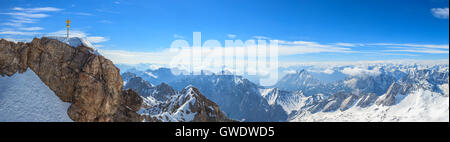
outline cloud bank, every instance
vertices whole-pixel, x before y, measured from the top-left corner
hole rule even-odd
[[[435,16],[436,18],[443,19],[448,19],[449,17],[449,8],[432,8],[431,11],[434,17]]]

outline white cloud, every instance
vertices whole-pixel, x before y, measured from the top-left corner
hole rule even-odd
[[[40,33],[33,32],[29,32],[15,31],[0,31],[0,35],[23,35],[30,36],[40,34]]]
[[[435,16],[436,18],[443,19],[448,19],[449,17],[449,8],[432,8],[431,11],[434,17]]]
[[[417,64],[428,65],[449,64],[449,59],[430,60],[426,60],[422,59],[418,60],[408,59],[399,59],[397,60],[377,60],[369,61],[371,60],[350,61],[334,61],[314,62],[309,62],[311,61],[303,62],[280,62],[279,65],[280,67],[284,67],[286,68],[292,66],[313,66],[325,68],[335,67],[350,66],[366,66],[380,64],[392,64],[413,65]]]
[[[329,68],[324,70],[323,69],[322,73],[329,74],[333,74],[334,72],[335,71]]]
[[[9,20],[10,22],[15,23],[35,23],[38,21],[35,17],[34,19],[32,18],[23,17],[19,16],[15,16],[14,18]]]
[[[120,50],[99,50],[100,53],[112,61],[116,64],[131,64],[148,63],[169,64],[172,58],[172,57],[177,54],[172,52],[166,50],[159,52],[136,52]]]
[[[97,22],[99,23],[108,24],[112,24],[112,21],[106,20],[101,20]]]
[[[12,16],[22,18],[20,17],[27,18],[44,18],[49,16],[50,15],[39,13],[32,13],[16,12],[13,12],[9,13],[1,13],[3,14],[10,15]]]
[[[319,53],[327,52],[340,53],[356,53],[356,51],[352,51],[351,48],[345,48],[332,45],[328,45],[320,44],[316,42],[304,41],[286,41],[280,40],[279,43],[279,54],[282,55],[295,55],[300,54]]]
[[[85,38],[87,36],[86,33],[85,33],[81,31],[75,30],[71,30],[70,32],[70,36],[72,37],[76,37]],[[66,30],[58,30],[60,31],[53,32],[48,34],[48,36],[61,36],[65,37],[67,32]]]
[[[174,34],[173,37],[177,39],[184,39],[184,37],[180,35],[176,34]]]
[[[22,27],[24,28],[19,28],[20,30],[29,31],[37,31],[45,29],[41,27]]]
[[[89,42],[94,43],[100,43],[108,41],[110,39],[104,38],[106,37],[95,36],[93,37],[86,37]]]
[[[449,50],[440,50],[430,49],[418,48],[414,48],[416,49],[411,49],[395,50],[383,50],[386,52],[405,52],[420,53],[436,54],[449,54]]]
[[[368,70],[370,69],[365,69],[358,67],[347,67],[349,68],[344,68],[341,72],[348,75],[353,76],[357,76],[361,77],[368,76],[375,76],[381,74],[381,73],[378,69]]]
[[[358,80],[355,78],[353,78],[349,80],[345,80],[344,82],[345,86],[353,88],[355,88],[357,84]]]
[[[7,15],[11,16],[10,18],[5,20],[6,22],[0,24],[1,25],[9,26],[15,28],[7,30],[3,29],[0,33],[1,34],[5,35],[20,36],[36,36],[40,34],[42,33],[32,32],[28,32],[31,31],[37,31],[45,29],[41,27],[25,27],[25,23],[26,24],[36,23],[39,19],[49,17],[50,15],[42,13],[45,12],[54,12],[61,11],[62,9],[51,7],[43,7],[29,8],[15,7],[10,10],[10,12],[4,13],[0,13],[1,14],[3,15]]]
[[[448,44],[446,45],[442,45],[426,44],[405,44],[389,43],[376,43],[374,44],[368,44],[368,45],[385,46],[395,46],[412,47],[429,48],[448,49],[449,49],[449,45]]]
[[[271,39],[269,37],[263,36],[253,36],[252,38],[260,40],[266,40]]]
[[[346,47],[351,47],[362,46],[366,46],[364,44],[358,43],[344,43],[340,42],[342,43],[335,43],[334,45]]]
[[[11,41],[16,43],[19,42],[29,42],[32,40],[28,39],[23,39],[9,38],[2,38],[8,41]]]
[[[232,34],[228,34],[227,37],[233,39],[237,37],[237,35]]]
[[[9,15],[13,18],[7,21],[10,21],[5,25],[16,26],[21,26],[23,22],[24,23],[35,23],[38,19],[43,18],[45,18],[49,16],[48,14],[44,14],[43,12],[54,12],[61,11],[62,9],[51,7],[46,7],[30,8],[26,8],[16,7],[12,9],[14,11],[5,13],[0,13],[0,14]]]
[[[96,45],[92,45],[97,48],[106,47],[104,45],[94,44]]]
[[[294,74],[298,72],[295,70],[286,70],[282,72],[285,72],[283,73],[290,74]]]
[[[355,47],[356,45],[357,44],[347,43],[335,43],[335,45],[340,46],[351,47]]]
[[[449,52],[449,47],[448,43],[447,45],[441,44],[443,45],[433,44],[406,44],[388,43],[377,43],[373,44],[369,44],[367,45],[382,46],[386,48],[396,49],[394,50],[382,50],[382,52],[402,52],[419,53],[438,54],[448,54]]]
[[[69,14],[84,16],[92,16],[94,15],[90,13],[80,12],[74,12],[72,13]]]
[[[317,53],[356,53],[361,54],[370,52],[356,51],[351,48],[353,46],[366,46],[370,45],[385,46],[396,46],[405,47],[408,49],[390,50],[381,50],[377,52],[372,52],[382,55],[402,55],[415,56],[412,53],[447,53],[448,55],[448,50],[445,51],[440,49],[448,49],[448,45],[419,44],[406,44],[384,43],[378,43],[374,44],[366,43],[340,43],[322,44],[317,42],[309,41],[295,41],[277,40],[279,43],[279,56],[294,55]],[[151,52],[137,52],[115,51],[103,51],[115,56],[116,62],[123,63],[156,63],[165,64],[161,62],[166,60],[166,64],[171,61],[174,56],[181,52],[192,53],[192,48],[188,47],[184,48],[175,49],[167,48],[167,50]],[[245,51],[245,47],[250,51],[257,47],[247,47],[244,44],[244,48],[240,46],[232,48],[228,47],[223,47],[211,48],[207,49],[203,48],[204,51],[200,51],[205,55],[211,55],[211,53],[226,53],[226,55],[232,55],[236,53],[240,55],[236,56],[250,56],[252,55],[244,55],[246,52],[233,52],[237,49],[240,50]],[[333,74],[335,70],[327,69],[328,67],[325,67],[327,70],[319,71],[327,74]],[[175,34],[174,37],[182,38],[179,35]],[[412,54],[401,53],[403,52],[410,52]],[[292,64],[287,62],[283,62],[283,64]],[[419,48],[431,48],[425,50]],[[224,55],[218,54],[219,58]],[[268,41],[267,45],[271,44]],[[365,73],[371,73],[369,72],[362,72]],[[413,50],[412,48],[416,49],[418,50]],[[357,61],[352,61],[353,63]],[[264,38],[271,39],[266,37]]]
[[[24,24],[15,22],[14,23],[12,22],[6,22],[8,23],[2,23],[1,25],[9,26],[16,27],[20,27]]]
[[[151,63],[168,64],[176,54],[177,55],[184,53],[193,53],[191,46],[185,48],[168,48],[162,51],[148,52],[134,52],[115,50],[103,50],[103,55],[108,55],[112,58],[115,63]],[[329,52],[348,53],[355,53],[349,48],[345,48],[337,47],[333,45],[323,45],[315,42],[301,41],[279,41],[279,56],[288,55],[304,54],[313,53]],[[207,48],[203,48],[198,52],[204,55],[213,56],[213,58],[220,58],[223,56],[222,53],[226,53],[226,55],[245,56],[253,56],[251,55],[246,55],[244,50],[248,49],[250,51],[256,51],[257,46],[250,46],[248,47],[244,45],[244,47],[240,46],[236,47],[223,47]],[[324,73],[332,73],[333,71],[328,70]],[[235,52],[235,50],[242,51],[244,52]],[[188,58],[188,55],[183,55],[182,56]],[[174,36],[180,38],[176,33]],[[186,61],[190,61],[187,58]]]
[[[16,7],[14,8],[13,9],[13,10],[20,11],[28,12],[32,13],[43,12],[53,12],[62,11],[63,9],[56,8],[52,7],[44,7],[30,8],[26,8]]]

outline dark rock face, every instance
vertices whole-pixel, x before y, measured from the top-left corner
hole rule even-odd
[[[70,118],[75,121],[141,121],[140,117],[136,112],[140,107],[142,103],[142,99],[137,94],[130,90],[126,91],[122,91],[123,82],[119,72],[119,69],[115,67],[111,61],[99,55],[93,54],[93,49],[84,46],[72,47],[64,43],[57,40],[45,38],[39,39],[35,38],[31,43],[15,43],[4,40],[0,40],[0,75],[4,75],[11,76],[17,72],[22,73],[29,68],[35,72],[39,77],[62,101],[72,103],[67,112]]]
[[[152,96],[156,99],[158,100],[165,101],[169,99],[171,98],[169,97],[176,95],[176,93],[174,89],[167,84],[166,83],[162,83],[156,87],[156,91],[157,90],[159,91],[154,92]]]
[[[140,77],[134,76],[136,77],[131,78],[127,78],[126,80],[126,85],[124,85],[124,89],[131,89],[137,93],[141,96],[145,98],[146,97],[150,96],[155,89],[155,87],[151,84],[144,80]],[[126,77],[121,76],[124,78],[126,78]]]

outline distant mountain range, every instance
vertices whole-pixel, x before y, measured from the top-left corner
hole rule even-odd
[[[275,86],[260,86],[241,76],[209,74],[197,75],[174,75],[169,68],[149,69],[145,70],[129,69],[122,75],[125,79],[128,75],[138,76],[147,81],[148,86],[161,83],[172,86],[176,90],[180,90],[189,85],[195,86],[204,96],[217,104],[229,118],[241,121],[306,121],[316,120],[316,116],[330,114],[342,113],[342,115],[353,115],[355,110],[361,110],[373,108],[379,110],[389,108],[395,108],[401,110],[408,106],[409,111],[416,111],[422,113],[431,113],[424,108],[414,107],[417,103],[402,101],[406,98],[416,96],[417,92],[427,92],[418,96],[432,94],[436,99],[422,100],[431,102],[420,102],[427,104],[422,107],[435,107],[434,103],[439,102],[443,108],[435,111],[442,111],[444,116],[448,116],[448,93],[449,69],[448,65],[427,66],[423,65],[390,65],[380,64],[367,67],[368,73],[349,75],[342,77],[342,73],[337,74],[341,79],[333,81],[322,81],[304,69],[289,73],[282,77]],[[385,121],[404,121],[418,116],[414,113],[401,113],[402,117],[388,111],[382,112],[375,112],[379,115],[372,120]],[[437,121],[448,120],[448,117],[430,118],[417,118],[418,121],[437,120]],[[359,71],[361,67],[355,66],[346,66],[342,72]],[[350,116],[348,120],[334,119],[324,119],[321,121],[353,121]],[[160,97],[168,96],[163,93],[155,96]],[[371,121],[371,119],[364,119],[360,121]],[[358,121],[360,117],[352,117]],[[399,109],[399,104],[405,105]],[[383,114],[387,117],[382,118]]]
[[[226,72],[216,73],[204,70],[200,75],[192,75],[181,70],[165,68],[150,64],[130,65],[115,65],[97,52],[80,38],[46,38],[36,39],[29,43],[18,43],[0,40],[0,75],[0,113],[0,121],[108,121],[187,122],[270,121],[410,121],[449,121],[449,64],[430,65],[422,64],[376,64],[336,66],[324,68],[307,67],[302,69],[281,71],[288,68],[279,68],[283,75],[274,86],[261,86],[247,79],[258,80],[251,76],[237,76]],[[184,73],[176,76],[172,71]]]
[[[144,101],[143,105],[139,113],[145,117],[144,121],[169,122],[222,122],[233,121],[225,116],[225,115],[220,109],[218,105],[208,99],[193,86],[187,86],[181,91],[177,91],[167,84],[163,83],[157,86],[154,86],[133,73],[129,72],[122,74],[124,81],[124,89],[132,89],[134,90],[143,97]]]
[[[152,88],[161,88],[161,86],[165,86],[170,89],[165,89],[165,91],[156,91],[152,97],[164,101],[170,98],[170,96],[175,95],[175,91],[171,91],[172,86],[177,90],[184,90],[186,86],[194,86],[207,98],[215,103],[232,119],[243,121],[284,121],[288,117],[280,106],[270,106],[259,93],[259,86],[241,77],[232,75],[181,75],[169,80],[160,80],[155,82],[163,82],[163,83],[155,87],[149,83],[145,82],[143,78],[151,78],[150,81],[157,79],[147,75],[150,73],[154,75],[156,74],[160,75],[160,71],[166,71],[169,69],[158,69],[158,70],[142,72],[137,72],[137,73],[145,76],[142,78],[135,74],[130,72],[123,73],[122,75],[126,83],[125,87],[132,88],[139,93],[141,92],[141,96],[147,96]],[[143,88],[151,88],[149,89],[141,89]]]

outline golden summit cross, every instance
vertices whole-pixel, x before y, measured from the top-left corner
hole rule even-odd
[[[67,21],[66,19],[67,27],[67,41],[69,38],[69,30],[71,21],[68,19]]]

